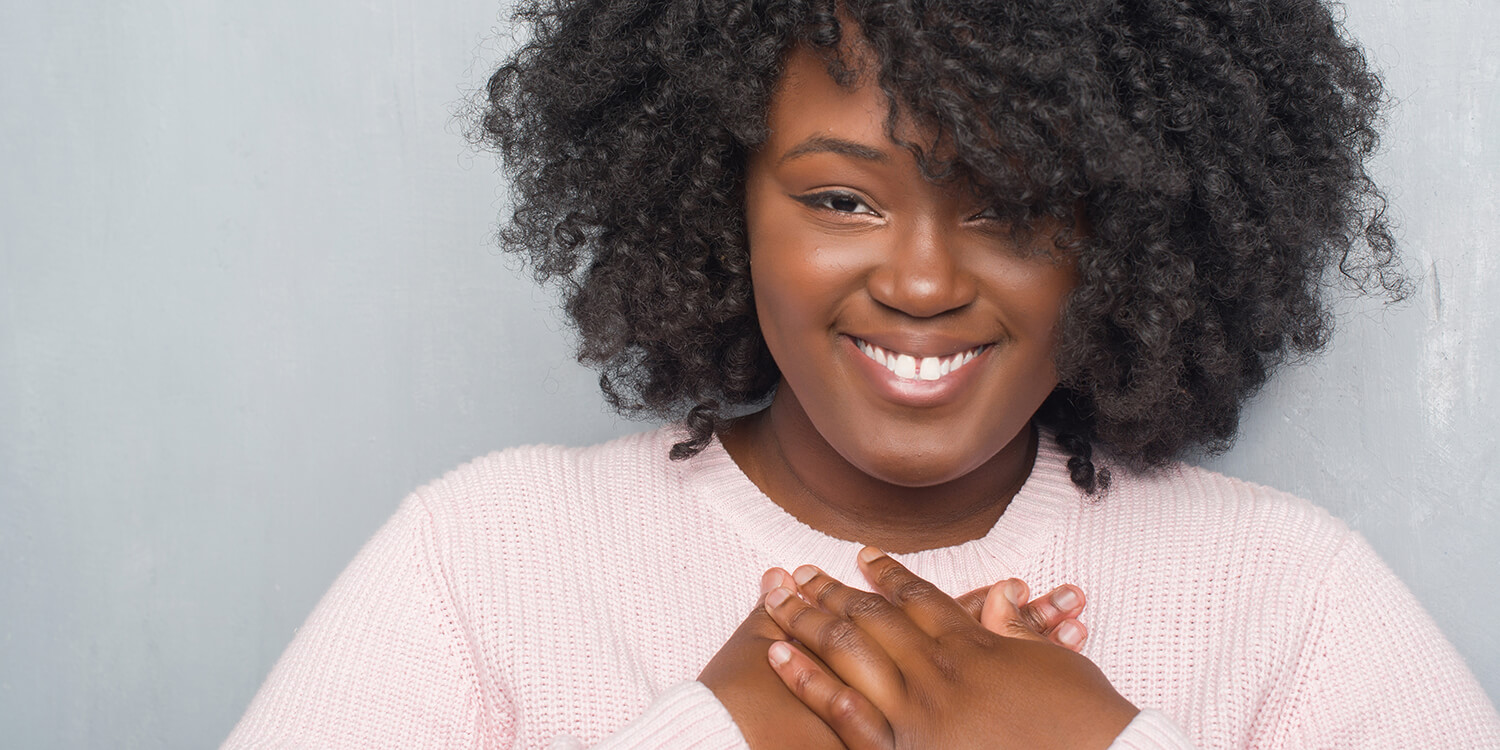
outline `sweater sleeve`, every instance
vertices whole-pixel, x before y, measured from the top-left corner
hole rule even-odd
[[[1305,639],[1293,669],[1262,709],[1255,746],[1279,748],[1500,748],[1500,719],[1480,685],[1419,603],[1359,534],[1350,531],[1315,596]]]
[[[1113,741],[1108,750],[1195,750],[1195,745],[1171,719],[1161,712],[1151,709],[1142,709],[1120,735]]]
[[[301,627],[224,745],[225,749],[279,747],[474,747],[484,721],[483,704],[468,652],[436,590],[426,543],[428,518],[420,502],[410,497],[354,558]]]
[[[696,681],[686,681],[664,691],[642,715],[594,746],[594,750],[625,750],[629,748],[706,748],[714,750],[750,750],[733,719],[709,688]],[[570,737],[564,736],[554,739],[551,750],[581,750],[585,745]]]
[[[514,712],[501,689],[485,690],[466,632],[453,607],[434,551],[431,518],[421,500],[413,495],[362,549],[297,633],[223,746],[225,750],[252,748],[506,748],[520,746]],[[747,746],[729,714],[706,687],[690,680],[664,691],[636,719],[595,746],[601,750],[698,747],[745,750]],[[584,747],[569,737],[554,738],[553,748]]]

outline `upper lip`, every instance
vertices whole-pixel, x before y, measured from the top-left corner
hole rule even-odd
[[[907,354],[917,358],[930,357],[946,357],[964,352],[992,343],[994,340],[981,340],[935,332],[868,332],[846,334],[854,338],[878,346],[884,350],[900,354]]]

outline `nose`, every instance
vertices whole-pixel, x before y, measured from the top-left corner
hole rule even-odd
[[[882,305],[916,318],[929,318],[964,307],[974,301],[977,291],[977,284],[942,231],[932,226],[917,227],[892,239],[892,243],[882,255],[880,264],[869,274],[867,284],[870,295]]]

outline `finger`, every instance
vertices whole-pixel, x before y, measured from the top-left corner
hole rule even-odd
[[[1034,599],[1018,608],[1019,622],[1032,632],[1055,644],[1078,653],[1088,635],[1086,627],[1076,618],[1081,614],[1085,604],[1081,590],[1066,584],[1058,587],[1045,596]],[[999,609],[988,617],[981,613],[981,622],[993,632],[1015,636],[1013,623],[1007,622]],[[1030,593],[1023,580],[1011,579],[1015,595],[1011,601],[1023,601]]]
[[[882,712],[862,694],[847,685],[818,665],[806,654],[782,640],[769,646],[768,656],[771,666],[791,692],[832,729],[849,750],[886,750],[894,746],[894,733]]]
[[[882,595],[849,587],[812,565],[803,565],[794,572],[794,579],[804,599],[814,606],[834,615],[846,618],[861,628],[888,653],[895,654],[930,646],[933,640],[904,612]]]
[[[981,614],[980,620],[986,629],[1003,636],[1043,641],[1048,640],[1045,636],[1035,630],[1022,614],[1022,609],[1029,596],[1029,589],[1023,581],[1013,578],[998,582],[992,586],[986,598]]]
[[[1046,596],[1033,599],[1020,609],[1022,617],[1035,630],[1046,637],[1055,644],[1076,652],[1080,651],[1088,635],[1087,627],[1078,619],[1086,604],[1082,591],[1070,583],[1056,588]],[[991,587],[985,586],[963,594],[955,600],[976,620],[981,620],[984,604]],[[993,633],[1009,627],[998,623]]]
[[[1029,621],[1041,621],[1042,627],[1041,633],[1055,644],[1076,652],[1080,651],[1082,644],[1087,638],[1087,628],[1077,619],[1060,613],[1055,604],[1040,612],[1028,614],[1028,610],[1038,606],[1042,599],[1035,599],[1022,608],[1022,615]],[[990,587],[986,586],[963,594],[955,600],[977,621],[981,618],[983,606]],[[1080,614],[1083,607],[1079,606],[1076,611]]]
[[[989,590],[991,586],[984,586],[968,592],[959,596],[955,600],[975,621],[980,620],[984,603]]]
[[[778,587],[793,589],[796,585],[795,581],[789,573],[780,568],[771,568],[763,576],[761,582],[762,597],[757,602],[755,611],[758,616],[768,621],[778,634],[772,640],[783,639],[791,637],[774,622],[765,606],[765,594]],[[825,670],[832,672],[817,656],[806,655],[814,664]]]
[[[772,569],[763,575],[761,586],[762,594],[737,630],[752,636],[763,638],[769,641],[787,639],[789,635],[776,622],[770,615],[766,607],[766,593],[776,586],[768,588],[767,584],[779,582],[783,576],[788,583],[792,583],[790,576],[780,569]]]
[[[795,583],[790,574],[781,568],[777,567],[773,567],[765,572],[762,577],[760,585],[760,591],[763,596],[779,586],[791,589],[795,588]]]
[[[1031,600],[1021,607],[1020,614],[1032,629],[1041,634],[1051,636],[1059,624],[1068,619],[1077,619],[1084,609],[1085,601],[1081,591],[1070,585],[1063,585],[1044,595]]]
[[[889,701],[897,699],[905,680],[885,649],[872,640],[866,632],[847,618],[815,607],[785,588],[776,588],[766,596],[766,610],[778,626],[831,668],[839,678],[880,706],[890,705]]]
[[[1066,619],[1061,622],[1048,636],[1051,641],[1074,652],[1080,652],[1083,644],[1088,636],[1087,628],[1077,619]]]
[[[898,562],[874,547],[866,547],[858,554],[863,573],[874,588],[909,617],[923,632],[934,638],[946,633],[972,626],[973,619],[960,604],[934,585],[912,573]]]

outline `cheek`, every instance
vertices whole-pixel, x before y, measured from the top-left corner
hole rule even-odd
[[[1007,283],[996,293],[1007,298],[1012,324],[1021,328],[1014,334],[1036,345],[1045,347],[1049,352],[1054,348],[1056,336],[1068,298],[1076,284],[1076,276],[1071,263],[1061,263],[1033,262],[1024,272],[1010,275]]]
[[[827,247],[827,237],[810,231],[801,223],[782,216],[779,221],[751,222],[748,233],[751,262],[751,282],[762,332],[778,359],[782,354],[776,347],[784,346],[796,336],[818,335],[831,327],[842,299],[848,294],[851,276],[847,268],[849,258],[837,248]]]
[[[827,293],[828,285],[816,266],[795,260],[794,245],[778,244],[775,251],[752,251],[752,281],[757,317],[763,338],[784,376],[802,372],[814,362],[813,349],[820,349],[832,324],[834,308]]]
[[[797,239],[771,222],[751,222],[748,234],[751,270],[751,280],[758,318],[764,335],[776,354],[775,349],[788,318],[798,317],[799,309],[806,300],[797,290],[804,282],[788,260],[796,257],[795,248],[788,246]]]

